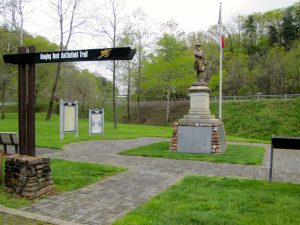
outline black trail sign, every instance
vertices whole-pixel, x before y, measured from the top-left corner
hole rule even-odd
[[[135,54],[135,50],[128,47],[121,48],[115,48],[95,49],[75,50],[65,51],[43,52],[37,53],[15,54],[5,55],[3,56],[5,63],[18,64],[41,63],[53,63],[62,62],[85,61],[96,61],[119,60],[131,60]]]
[[[42,52],[36,53],[34,45],[27,47],[19,47],[19,54],[12,54],[3,56],[5,63],[18,64],[18,101],[19,123],[19,154],[26,155],[35,156],[35,100],[34,102],[35,94],[35,63],[53,63],[62,62],[85,61],[96,61],[119,60],[131,60],[135,54],[135,50],[129,47],[117,48],[89,49],[81,50],[60,51],[48,52]]]

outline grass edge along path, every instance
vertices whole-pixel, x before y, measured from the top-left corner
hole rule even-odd
[[[123,172],[127,170],[126,168],[109,165],[82,162],[78,162],[59,159],[51,159],[51,166],[52,176],[54,184],[55,193],[60,193],[70,191],[84,187],[93,183],[101,180],[107,177]],[[10,194],[3,191],[3,185],[0,185],[0,205],[12,208],[19,208],[25,206],[34,202],[41,198],[30,200],[23,198],[21,198],[14,194]]]
[[[159,195],[149,200],[132,211],[124,217],[114,222],[113,225],[163,225],[167,224],[178,225],[251,225],[267,225],[271,224],[276,225],[296,225],[300,224],[300,204],[300,185],[283,183],[270,183],[266,181],[216,177],[194,176],[187,176],[182,180],[178,182]]]
[[[32,219],[16,215],[7,214],[7,213],[0,212],[0,224],[7,225],[43,225],[52,225],[54,224],[50,223],[40,220]]]
[[[189,160],[204,161],[222,163],[227,163],[247,165],[261,165],[263,161],[265,150],[263,147],[250,146],[229,144],[226,150],[223,154],[205,154],[185,153],[181,153],[177,152],[169,151],[169,142],[159,142],[148,145],[144,146],[123,151],[118,154],[123,155],[138,156],[149,157],[168,158],[172,159],[185,160]]]

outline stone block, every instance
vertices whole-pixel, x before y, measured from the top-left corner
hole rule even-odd
[[[46,190],[48,190],[48,186],[53,186],[50,164],[50,159],[48,158],[45,159],[40,157],[35,157],[19,155],[10,156],[10,160],[6,161],[5,179],[4,183],[5,187],[5,190],[19,194],[24,197],[34,198],[37,197]]]

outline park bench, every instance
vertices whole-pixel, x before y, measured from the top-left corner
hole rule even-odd
[[[300,137],[295,137],[277,136],[272,136],[271,145],[271,151],[270,164],[269,177],[269,181],[272,181],[272,174],[273,160],[274,148],[285,149],[296,150],[300,150]]]
[[[3,149],[5,154],[7,154],[7,145],[11,145],[15,147],[15,153],[18,154],[19,141],[18,134],[15,132],[0,132],[0,145],[3,145]]]

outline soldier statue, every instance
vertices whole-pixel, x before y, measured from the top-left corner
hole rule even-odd
[[[204,80],[206,76],[205,72],[206,70],[206,62],[204,54],[202,50],[201,49],[201,44],[197,44],[195,47],[194,52],[195,59],[194,66],[195,69],[197,74],[197,81],[200,82],[204,82]]]

